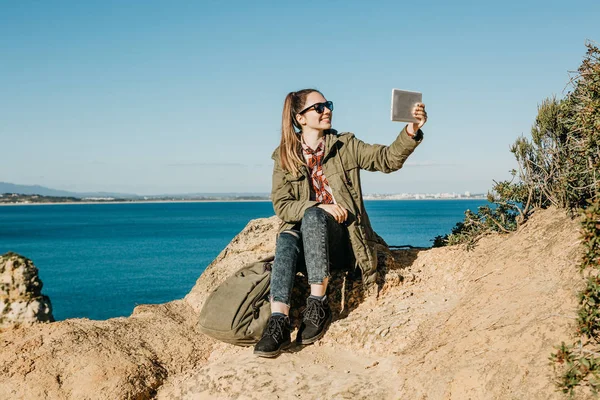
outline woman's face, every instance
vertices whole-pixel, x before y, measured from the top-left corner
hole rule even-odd
[[[320,115],[314,108],[312,108],[302,114],[297,116],[298,121],[302,127],[303,131],[306,128],[311,128],[317,130],[326,130],[331,128],[332,113],[326,106]],[[317,103],[322,103],[328,101],[318,92],[311,92],[307,97],[304,105],[301,110],[303,110]]]

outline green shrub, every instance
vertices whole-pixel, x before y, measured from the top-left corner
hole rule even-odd
[[[466,211],[464,221],[457,224],[449,235],[435,237],[434,247],[464,243],[469,250],[485,234],[496,232],[505,233],[516,229],[529,218],[534,209],[552,206],[568,210],[574,214],[580,209],[588,207],[589,201],[600,198],[600,49],[588,41],[586,55],[576,74],[571,80],[572,90],[561,100],[550,98],[543,101],[538,107],[538,113],[531,130],[531,138],[519,137],[510,148],[517,161],[518,169],[511,171],[512,179],[508,181],[495,182],[487,198],[493,205],[480,207],[477,212]]]
[[[573,395],[576,387],[585,386],[595,393],[600,389],[600,269],[600,199],[596,199],[587,206],[582,212],[581,231],[582,245],[584,252],[580,265],[580,270],[587,275],[586,286],[579,295],[579,309],[577,315],[577,333],[580,338],[575,344],[568,346],[563,343],[557,347],[556,353],[551,354],[550,358],[555,364],[558,374],[557,386],[564,392]]]

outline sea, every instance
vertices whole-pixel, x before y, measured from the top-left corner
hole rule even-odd
[[[221,251],[252,219],[273,216],[271,201],[257,202],[197,202],[101,204],[65,204],[0,206],[0,254],[12,251],[31,259],[38,269],[43,285],[42,293],[50,297],[55,319],[86,318],[99,320],[130,315],[136,305],[160,303],[182,298],[188,293],[204,270]],[[389,245],[430,247],[435,236],[449,233],[456,223],[463,220],[465,209],[476,210],[478,206],[487,204],[487,200],[370,200],[365,203],[373,228]]]

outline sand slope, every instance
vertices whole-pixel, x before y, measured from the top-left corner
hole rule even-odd
[[[552,367],[548,359],[554,345],[571,338],[576,307],[576,293],[582,282],[576,267],[579,251],[577,223],[556,210],[538,211],[519,232],[506,236],[487,236],[471,252],[456,248],[396,252],[396,269],[388,271],[380,299],[368,299],[342,319],[335,321],[320,344],[303,348],[297,347],[275,359],[254,358],[251,348],[237,348],[227,345],[216,345],[206,365],[171,378],[159,391],[158,398],[208,399],[213,398],[262,399],[372,398],[389,399],[539,399],[564,398],[553,385]]]

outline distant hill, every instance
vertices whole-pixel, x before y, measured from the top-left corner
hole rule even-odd
[[[0,193],[13,193],[33,195],[34,194],[45,196],[70,197],[75,197],[79,198],[88,197],[107,197],[130,198],[135,198],[140,196],[133,194],[114,193],[104,192],[100,192],[80,193],[62,190],[53,189],[37,185],[22,185],[3,182],[0,182]]]
[[[265,198],[270,195],[267,193],[252,193],[244,192],[216,193],[194,193],[172,194],[141,195],[128,193],[100,192],[75,192],[53,189],[37,185],[21,185],[3,182],[0,182],[0,194],[7,193],[14,193],[30,195],[35,194],[45,196],[68,197],[84,198],[85,197],[111,197],[123,199],[151,198],[166,198],[171,197],[191,199],[207,197],[216,198],[255,197],[261,197]]]

